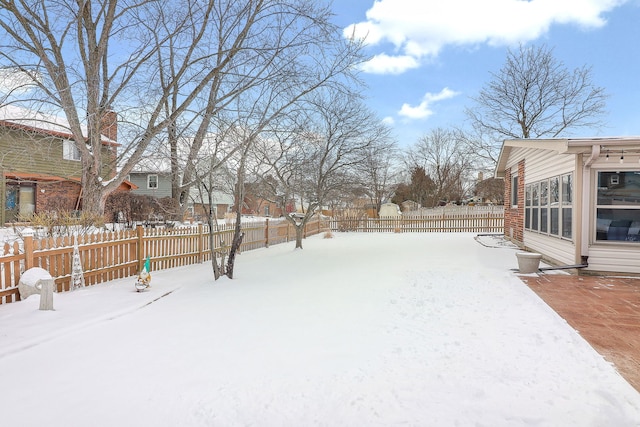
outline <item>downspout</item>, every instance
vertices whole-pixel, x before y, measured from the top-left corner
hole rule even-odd
[[[582,167],[582,174],[581,193],[582,199],[580,217],[581,224],[580,239],[580,250],[581,258],[580,262],[583,264],[588,265],[590,234],[590,216],[591,184],[591,166],[601,154],[600,144],[594,144],[589,157],[584,163]]]

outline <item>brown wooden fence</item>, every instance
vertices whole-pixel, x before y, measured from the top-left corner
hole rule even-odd
[[[502,233],[504,229],[504,212],[500,210],[488,211],[458,210],[454,211],[440,210],[431,214],[381,218],[375,219],[371,218],[331,219],[330,224],[331,230],[336,231],[365,232],[465,232],[488,233]]]
[[[211,259],[208,226],[200,225],[186,228],[138,228],[134,230],[107,232],[78,236],[77,244],[86,286],[132,276],[138,273],[145,259],[149,257],[152,271],[205,262]],[[57,292],[67,291],[71,288],[74,245],[73,237],[65,237],[37,239],[26,235],[23,242],[6,243],[0,256],[0,304],[19,301],[18,283],[21,275],[26,269],[33,267],[45,268],[54,278]],[[283,219],[242,224],[244,235],[241,251],[255,249],[289,241],[295,240],[295,228]],[[214,230],[214,243],[217,248],[229,247],[233,237],[234,226],[223,225]],[[304,237],[328,230],[328,222],[314,219],[305,226]]]
[[[199,225],[194,227],[169,229],[139,227],[135,230],[130,230],[83,235],[78,237],[78,248],[86,286],[136,275],[147,256],[154,271],[210,261],[209,229],[205,226]],[[418,215],[376,219],[364,218],[310,221],[306,226],[304,236],[314,235],[326,230],[365,232],[463,232],[496,233],[503,232],[504,215],[501,210],[465,210],[436,210]],[[67,291],[71,288],[74,242],[72,237],[37,239],[25,237],[23,242],[6,243],[0,254],[0,304],[19,300],[17,285],[21,274],[28,268],[39,267],[46,269],[54,278],[58,292]],[[245,234],[240,251],[255,249],[290,241],[295,239],[295,228],[283,219],[243,224],[242,229]],[[234,231],[234,226],[224,225],[213,231],[215,248],[230,247]]]

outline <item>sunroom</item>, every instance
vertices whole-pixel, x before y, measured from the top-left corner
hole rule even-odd
[[[505,178],[505,235],[523,248],[542,254],[544,259],[557,266],[579,265],[583,272],[599,272],[640,274],[640,137],[622,137],[618,138],[554,139],[524,139],[504,141],[496,170],[496,176]]]

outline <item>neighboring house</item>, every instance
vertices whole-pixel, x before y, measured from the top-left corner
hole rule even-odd
[[[499,205],[504,205],[504,182],[502,179],[493,177],[484,179],[483,174],[480,172],[475,187],[474,195],[468,202],[484,204]]]
[[[640,137],[559,139],[528,139],[504,141],[496,169],[496,176],[505,179],[505,236],[524,248],[541,253],[546,260],[559,265],[588,264],[584,271],[593,272],[640,273]]]
[[[245,183],[245,194],[241,213],[245,215],[251,215],[269,217],[280,217],[287,213],[295,212],[296,210],[293,199],[286,203],[285,213],[276,199],[283,199],[283,195],[274,194],[270,187],[258,183]]]
[[[244,200],[242,211],[242,215],[251,215],[269,217],[281,217],[284,213],[279,204],[272,200],[265,199],[254,194],[246,194]],[[286,211],[290,213],[295,211],[293,202],[288,204]]]
[[[197,188],[192,188],[190,194],[190,200],[188,209],[195,220],[206,222],[206,216],[209,209],[209,199],[207,194],[203,192],[199,192]],[[212,207],[214,211],[214,216],[219,219],[224,219],[226,214],[231,211],[231,209],[234,204],[234,195],[219,191],[214,191],[212,195]]]
[[[0,166],[2,170],[0,188],[4,207],[0,211],[0,224],[12,222],[30,214],[51,211],[69,211],[82,209],[81,184],[82,168],[79,152],[73,143],[66,119],[28,110],[10,105],[0,106]],[[108,112],[103,119],[103,152],[102,178],[111,179],[115,174],[117,142],[117,117],[115,112]],[[122,189],[130,189],[131,185],[124,183]]]
[[[129,181],[136,185],[136,189],[131,192],[134,194],[151,196],[159,198],[172,197],[171,173],[155,170],[142,170],[134,167],[134,170],[129,173]]]
[[[153,170],[153,166],[148,165],[144,166],[141,164],[129,173],[129,180],[139,187],[131,192],[134,194],[144,196],[150,196],[160,199],[171,197],[171,173],[163,170]],[[204,192],[200,193],[197,187],[191,187],[189,199],[186,206],[186,211],[196,220],[205,220],[206,212],[208,211],[209,201],[208,195]],[[213,191],[213,208],[216,213],[217,218],[222,219],[233,205],[233,195],[227,194],[220,191]]]

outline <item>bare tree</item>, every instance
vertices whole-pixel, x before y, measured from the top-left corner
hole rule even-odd
[[[356,168],[362,163],[373,140],[370,133],[377,128],[378,121],[363,105],[357,96],[338,91],[323,90],[310,97],[295,127],[289,122],[272,133],[257,146],[257,152],[264,161],[267,167],[263,173],[276,179],[267,181],[276,183],[278,187],[273,190],[281,195],[280,200],[284,203],[292,199],[298,200],[300,213],[284,216],[296,229],[296,248],[302,248],[302,240],[304,228],[313,215],[319,213],[326,202],[357,187]],[[284,204],[280,207],[285,210]]]
[[[242,94],[260,92],[271,84],[283,100],[295,98],[295,91],[303,92],[354,65],[357,47],[340,36],[340,31],[328,24],[329,10],[312,0],[252,0],[241,2],[230,0],[136,0],[125,2],[110,0],[52,2],[45,0],[22,1],[0,0],[0,66],[9,66],[30,76],[39,90],[31,95],[31,101],[44,100],[39,108],[64,111],[75,143],[82,156],[82,187],[85,210],[102,212],[107,195],[115,190],[132,168],[152,145],[166,137],[171,145],[181,136],[188,135],[192,142],[183,173],[183,183],[174,189],[182,201],[195,177],[193,170],[199,146],[209,132],[211,118],[220,113]],[[102,134],[110,124],[103,120],[112,111],[117,111],[121,146],[116,175],[105,181],[101,175],[101,165],[105,163]],[[173,173],[177,176],[176,155],[171,151]]]
[[[492,78],[474,99],[474,106],[465,110],[476,133],[470,141],[475,143],[477,151],[494,160],[501,141],[510,138],[552,138],[561,136],[582,128],[599,128],[602,124],[601,119],[605,111],[606,97],[605,90],[592,82],[592,72],[590,67],[584,66],[570,70],[559,60],[554,57],[553,50],[545,45],[529,47],[521,45],[517,50],[508,50],[505,63],[499,72],[491,74]]]
[[[381,123],[372,127],[372,131],[370,135],[371,143],[364,151],[364,157],[362,162],[357,166],[357,174],[362,192],[370,201],[378,214],[382,204],[385,200],[389,200],[393,194],[395,182],[398,174],[399,153],[395,142],[391,137],[388,127]]]
[[[407,161],[415,170],[415,166],[422,167],[428,176],[433,182],[434,190],[429,200],[425,200],[423,206],[434,206],[443,201],[460,201],[465,195],[470,185],[470,177],[473,167],[473,158],[469,154],[468,147],[464,137],[459,131],[437,128],[421,138],[417,143],[410,148],[407,154]]]
[[[63,111],[75,144],[81,155],[83,210],[102,214],[107,196],[116,189],[160,131],[186,110],[217,72],[197,48],[204,39],[187,40],[187,35],[206,34],[214,4],[186,0],[174,2],[140,0],[124,3],[113,0],[104,0],[75,2],[21,1],[0,0],[0,25],[2,42],[0,57],[3,63],[32,76],[37,89],[29,98],[23,97],[20,101],[30,107],[51,111]],[[163,116],[162,106],[169,93],[160,90],[155,81],[155,73],[159,66],[155,54],[170,34],[183,34],[183,50],[173,58],[181,72],[198,77],[185,86],[182,79],[175,79],[173,84],[182,85],[184,95],[172,118]],[[111,141],[116,138],[107,129],[114,129],[116,109],[126,138],[121,145],[119,168],[109,180],[103,180],[102,166],[116,161],[113,150],[103,151],[105,133]],[[166,26],[163,17],[166,12],[175,18]],[[179,7],[182,13],[174,13]]]
[[[223,128],[235,126],[249,130],[255,135],[273,118],[283,114],[302,96],[326,84],[337,84],[336,76],[352,76],[353,66],[360,60],[358,43],[346,41],[337,27],[330,22],[331,12],[327,5],[314,1],[281,1],[259,2],[263,7],[249,7],[244,2],[223,2],[215,8],[210,26],[217,37],[211,42],[217,52],[238,51],[233,59],[219,65],[220,71],[211,82],[208,88],[194,103],[198,113],[187,122],[174,123],[168,128],[167,137],[171,160],[173,197],[182,205],[194,180],[196,164],[201,150],[213,133],[221,132],[219,116],[224,116]],[[166,103],[167,116],[175,109],[176,87],[163,83],[174,81],[175,71],[170,61],[164,72],[168,78],[161,78],[164,87],[173,92],[171,102]],[[224,153],[217,155],[221,163],[246,147],[245,140],[240,138],[235,145],[219,138],[213,138],[214,143],[225,141]],[[188,141],[183,162],[179,161],[177,145],[182,134],[182,141]],[[238,22],[244,23],[243,28],[238,29]]]

